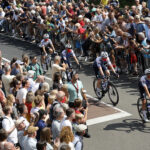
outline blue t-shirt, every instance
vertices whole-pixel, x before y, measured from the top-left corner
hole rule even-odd
[[[141,44],[145,47],[149,46],[148,45],[146,41],[148,39],[145,38],[142,42]],[[142,55],[146,58],[150,58],[150,54],[144,54]],[[144,49],[145,52],[149,52],[149,49]]]
[[[82,100],[83,99],[82,94],[83,85],[81,81],[79,80],[77,80],[77,81],[73,86],[72,82],[70,82],[67,84],[69,96],[69,102],[74,102],[74,100],[78,98]],[[78,88],[78,92],[77,94],[77,90]]]
[[[36,137],[39,142],[40,138],[40,133],[42,129],[46,127],[46,123],[42,120],[39,120],[36,125],[38,128],[39,126],[39,130],[37,132],[37,136]]]

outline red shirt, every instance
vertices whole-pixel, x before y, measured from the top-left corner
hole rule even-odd
[[[78,30],[79,35],[80,34],[84,34],[85,30],[84,28],[80,27]]]
[[[77,22],[80,23],[80,24],[83,28],[85,24],[83,20],[81,20]]]

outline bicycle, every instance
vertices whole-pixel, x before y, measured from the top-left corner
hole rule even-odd
[[[118,104],[119,100],[119,96],[116,86],[110,81],[110,77],[106,77],[108,78],[102,79],[101,80],[100,92],[98,94],[96,87],[97,89],[97,84],[98,78],[95,78],[93,81],[93,88],[95,92],[95,93],[97,96],[99,100],[99,101],[104,97],[107,92],[108,94],[109,99],[112,103],[114,107],[115,106]],[[114,95],[114,99],[113,97]],[[116,96],[116,100],[115,98]]]
[[[145,123],[144,118],[142,111],[142,98],[138,98],[137,103],[137,107],[139,115],[143,122],[144,123]],[[150,119],[150,99],[147,99],[146,97],[146,108],[147,114],[147,118]]]

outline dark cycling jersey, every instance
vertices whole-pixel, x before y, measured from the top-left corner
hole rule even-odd
[[[140,79],[140,82],[142,87],[147,86],[147,87],[150,91],[150,81],[148,80],[147,79],[145,74],[144,77],[143,75]]]

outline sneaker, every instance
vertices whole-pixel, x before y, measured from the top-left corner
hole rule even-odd
[[[86,138],[90,138],[91,137],[89,133],[85,133],[87,134],[84,134],[85,139]]]
[[[101,97],[101,92],[99,88],[96,88],[96,93],[98,97]]]
[[[143,118],[145,122],[150,122],[150,120],[148,120],[147,116],[147,112],[145,110],[141,113],[143,113]]]
[[[88,59],[88,58],[86,55],[85,59],[85,63]]]

